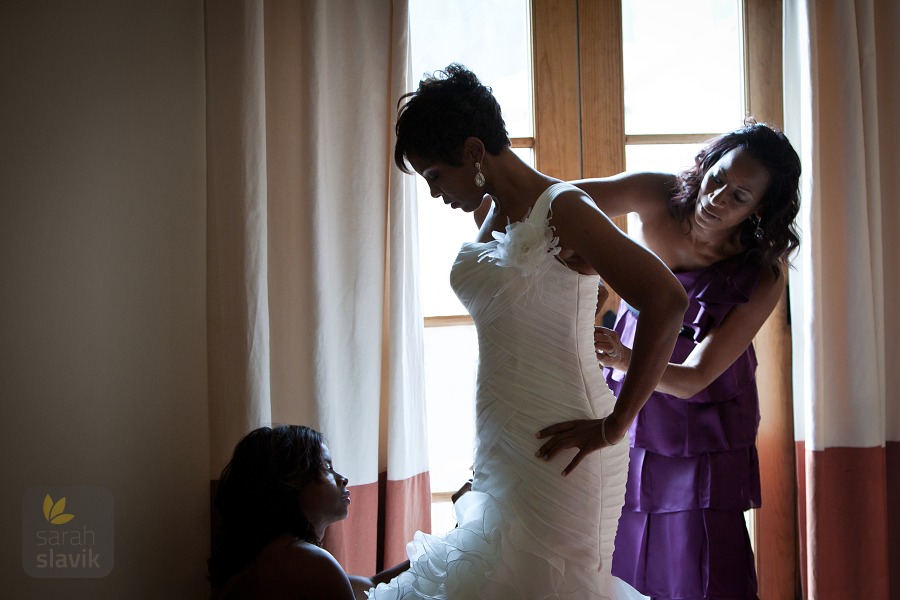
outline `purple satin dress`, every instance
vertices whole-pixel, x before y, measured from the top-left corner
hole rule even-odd
[[[760,417],[755,372],[757,361],[751,344],[721,376],[694,397],[683,399],[655,391],[630,428],[630,460],[625,503],[616,538],[612,573],[654,599],[706,600],[758,598],[754,560],[743,512],[761,504],[758,457],[755,444]],[[757,284],[760,268],[740,254],[696,271],[675,273],[691,300],[670,362],[680,364],[714,327],[718,326],[734,306],[747,302]],[[638,317],[623,301],[614,327],[625,345],[631,347]],[[617,396],[620,389],[623,372],[606,369],[607,383]]]

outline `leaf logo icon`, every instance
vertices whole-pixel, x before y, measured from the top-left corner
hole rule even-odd
[[[43,513],[47,521],[55,525],[61,525],[69,522],[74,518],[73,514],[64,513],[66,502],[66,497],[62,497],[55,503],[48,493],[43,501]]]

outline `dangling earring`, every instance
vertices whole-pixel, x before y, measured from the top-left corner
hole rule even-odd
[[[474,179],[475,185],[480,188],[485,185],[485,178],[481,171],[481,166],[479,162],[475,162],[476,173]]]
[[[756,227],[753,233],[754,237],[758,240],[762,240],[764,236],[764,231],[761,226],[761,218],[756,215],[752,215],[750,219],[752,224]]]

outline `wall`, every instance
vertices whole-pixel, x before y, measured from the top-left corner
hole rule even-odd
[[[208,438],[205,299],[205,186],[203,6],[202,0],[21,1],[0,4],[0,297],[0,587],[3,598],[44,599],[205,598],[205,561],[208,551]],[[114,566],[106,577],[73,579],[33,578],[22,569],[23,541],[30,543],[32,532],[23,530],[23,497],[30,491],[85,484],[108,490],[114,502]],[[69,497],[68,510],[83,519],[88,509]]]

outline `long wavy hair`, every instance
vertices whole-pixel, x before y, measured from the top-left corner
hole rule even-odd
[[[484,86],[473,72],[458,63],[452,63],[444,69],[422,79],[417,90],[401,97],[398,103],[398,115],[394,156],[395,164],[406,173],[411,173],[404,159],[414,155],[429,160],[438,160],[453,166],[461,166],[463,143],[468,137],[477,137],[484,143],[486,151],[497,156],[510,142],[499,104],[493,95],[491,88]]]
[[[801,163],[798,155],[783,132],[766,124],[749,119],[745,126],[714,139],[696,155],[694,166],[681,173],[678,178],[678,186],[669,203],[669,213],[678,220],[690,222],[690,216],[694,212],[702,180],[711,167],[728,152],[737,148],[742,148],[762,164],[770,176],[770,182],[760,204],[762,239],[757,239],[754,234],[757,225],[748,219],[743,225],[740,234],[740,241],[750,257],[762,264],[769,266],[777,273],[782,265],[788,262],[790,255],[800,243],[799,232],[794,221],[800,209],[799,181],[801,172]]]
[[[322,447],[325,440],[322,434],[306,426],[282,425],[273,428],[261,427],[247,434],[237,445],[231,460],[223,470],[214,502],[221,524],[208,561],[209,579],[214,589],[220,587],[233,575],[247,567],[266,545],[281,534],[290,533],[311,543],[321,544],[300,508],[298,489],[306,484],[323,479],[326,475],[326,465]]]

